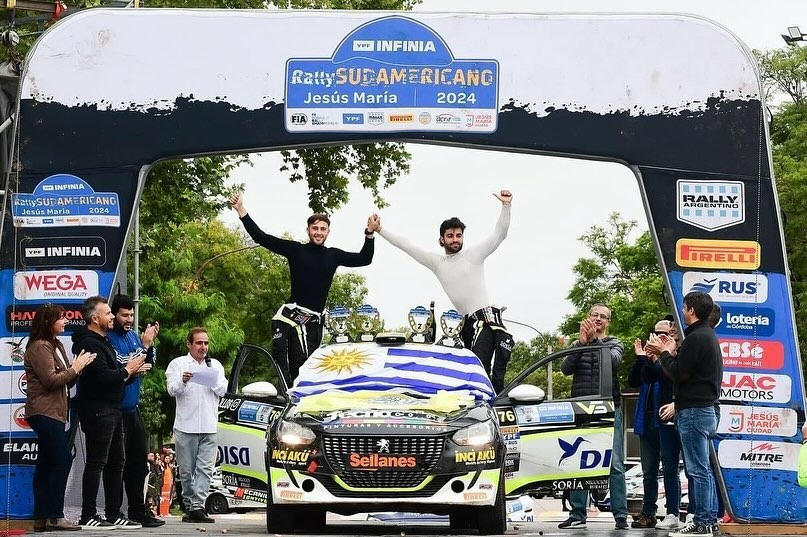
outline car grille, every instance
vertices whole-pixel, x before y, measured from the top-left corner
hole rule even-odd
[[[418,487],[432,471],[440,459],[444,448],[445,437],[437,436],[420,437],[416,436],[369,436],[325,435],[323,439],[324,453],[328,463],[338,477],[349,487],[365,489],[385,489],[389,488],[402,489]],[[381,438],[389,441],[389,454],[405,456],[417,456],[420,466],[414,470],[402,470],[396,469],[371,471],[351,469],[347,461],[351,454],[370,455],[379,451],[377,444]]]

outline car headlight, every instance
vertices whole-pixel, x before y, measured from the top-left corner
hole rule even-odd
[[[283,420],[278,426],[277,435],[280,442],[289,445],[304,445],[311,444],[316,438],[316,436],[312,430],[297,423]]]
[[[487,420],[464,428],[456,432],[452,437],[455,443],[462,446],[478,446],[490,444],[495,440],[496,428],[492,420]]]

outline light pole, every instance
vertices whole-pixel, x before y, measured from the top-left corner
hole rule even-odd
[[[552,354],[554,350],[553,340],[560,342],[561,338],[555,338],[544,333],[530,325],[516,320],[501,318],[505,322],[514,324],[528,328],[534,331],[539,337],[543,339],[547,346],[548,354]],[[553,363],[550,361],[547,365],[547,396],[550,401],[553,397],[553,379],[552,375],[553,371]],[[506,308],[502,308],[503,312]]]
[[[805,37],[807,37],[807,34],[801,33],[799,26],[792,26],[787,28],[787,34],[781,34],[781,36],[785,42],[789,46],[796,46],[796,43],[800,41],[805,41]]]

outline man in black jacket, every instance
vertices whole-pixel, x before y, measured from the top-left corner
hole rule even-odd
[[[612,456],[609,483],[611,502],[611,510],[615,520],[616,529],[628,529],[627,516],[627,495],[624,471],[624,444],[621,407],[621,394],[618,377],[618,368],[622,360],[624,350],[621,342],[616,337],[606,336],[611,317],[611,310],[603,304],[596,304],[590,308],[589,316],[581,322],[579,337],[571,346],[604,345],[608,347],[611,357],[613,400],[615,406]],[[599,351],[593,350],[573,354],[566,357],[561,364],[561,371],[567,375],[573,375],[571,397],[577,397],[600,394],[600,374]],[[569,499],[571,507],[569,518],[558,525],[559,529],[580,529],[586,527],[588,490],[572,490]]]
[[[119,369],[116,353],[106,335],[113,327],[114,316],[105,298],[96,296],[87,299],[83,304],[82,313],[87,329],[74,333],[72,350],[75,355],[85,351],[96,353],[96,359],[79,375],[77,406],[80,424],[85,437],[87,449],[85,466],[82,481],[82,512],[79,524],[84,530],[140,529],[142,525],[126,518],[121,512],[122,480],[125,457],[121,405],[126,381],[132,376],[138,374],[144,366],[145,355],[130,360],[123,369]],[[96,513],[96,501],[102,474],[104,482],[105,504],[105,520]]]
[[[297,376],[301,365],[320,346],[323,331],[322,318],[327,298],[337,267],[361,267],[371,264],[374,252],[374,235],[379,222],[371,216],[364,231],[365,239],[361,252],[355,253],[323,246],[330,232],[330,220],[326,215],[316,214],[308,218],[306,230],[310,241],[305,243],[278,238],[263,232],[251,218],[244,206],[242,194],[237,194],[230,198],[231,207],[236,210],[247,232],[255,242],[288,260],[291,284],[291,297],[279,308],[272,321],[272,353],[290,385]]]
[[[719,399],[722,380],[722,356],[717,337],[708,320],[714,308],[713,300],[708,294],[701,292],[691,292],[684,297],[682,309],[683,320],[687,327],[682,345],[676,352],[676,343],[671,337],[661,336],[646,346],[647,351],[658,355],[663,368],[673,380],[676,414],[676,423],[680,436],[685,465],[692,484],[689,491],[690,509],[693,514],[693,521],[669,536],[712,535],[715,521],[711,514],[718,509],[713,475],[709,458],[709,443],[717,428]]]

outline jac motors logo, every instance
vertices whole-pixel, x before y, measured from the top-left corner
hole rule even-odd
[[[55,299],[85,299],[98,294],[98,276],[96,272],[88,270],[68,271],[61,271],[44,270],[40,271],[22,271],[14,274],[14,295],[17,300]]]
[[[792,437],[796,434],[798,418],[794,409],[769,407],[757,407],[737,405],[720,404],[720,418],[717,431],[721,433]]]
[[[676,263],[681,267],[716,269],[727,269],[756,270],[761,264],[761,247],[758,242],[752,241],[707,240],[683,238],[676,241]]]
[[[729,302],[740,303],[761,304],[767,301],[768,295],[768,278],[762,274],[714,273],[694,272],[685,272],[683,279],[683,294],[695,291],[708,293],[717,303]]]
[[[744,184],[740,182],[723,182],[678,180],[677,185],[677,204],[678,220],[708,231],[714,231],[745,222]]]
[[[791,471],[797,466],[800,444],[794,443],[746,440],[724,440],[719,444],[718,455],[720,466],[726,468],[735,468],[767,470],[772,469]]]
[[[418,468],[417,458],[414,456],[390,455],[375,453],[366,455],[355,453],[349,454],[348,464],[351,469],[372,471],[381,470],[414,470]]]
[[[782,375],[729,372],[724,372],[721,388],[721,399],[740,401],[755,402],[785,403],[791,400],[791,380],[788,376]]]
[[[752,341],[736,339],[719,339],[724,366],[729,367],[780,370],[784,364],[784,347],[782,343],[777,341]]]

